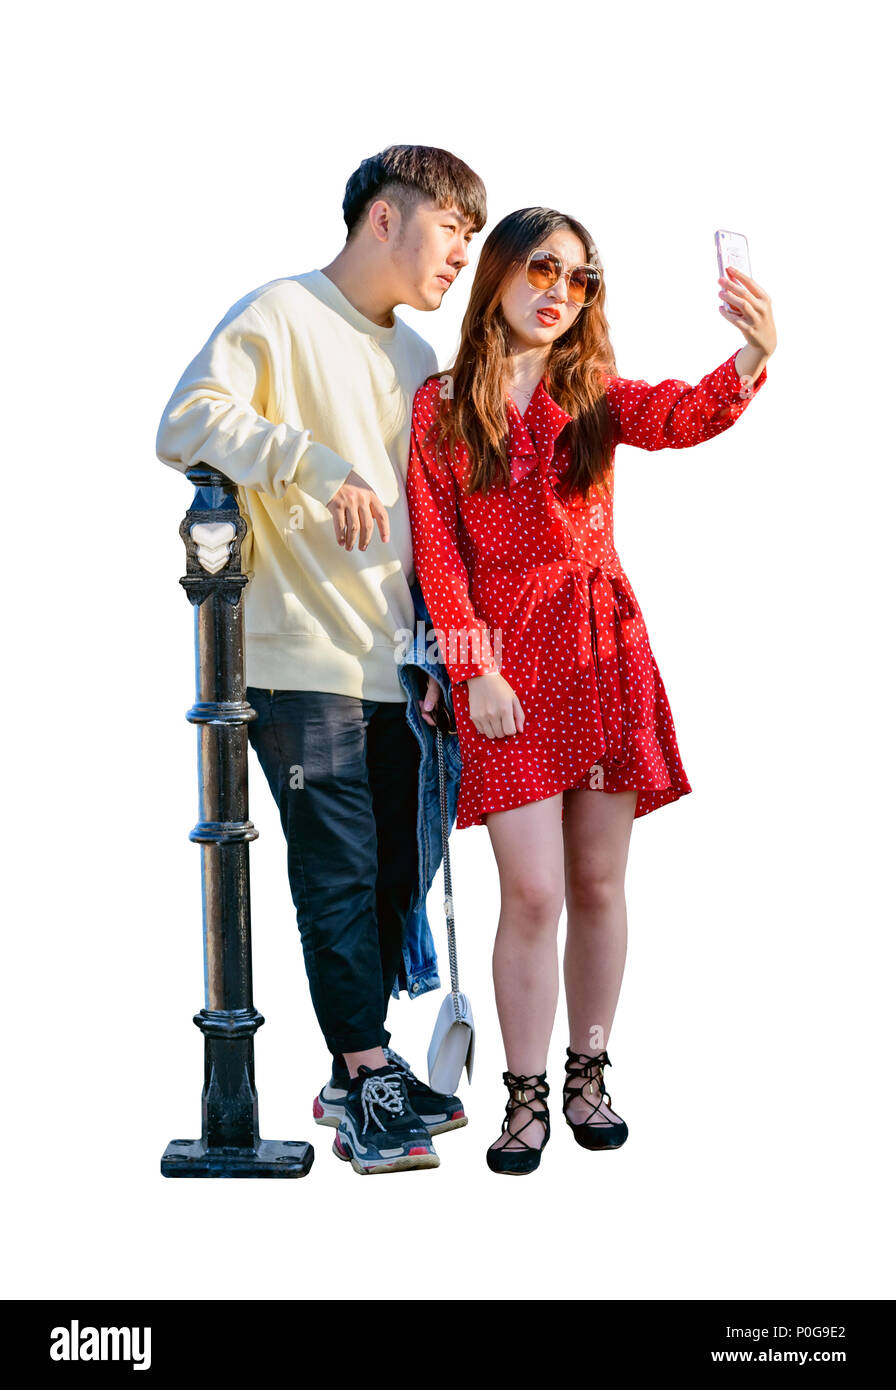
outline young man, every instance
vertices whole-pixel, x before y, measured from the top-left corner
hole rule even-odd
[[[393,312],[397,303],[434,311],[468,260],[468,243],[486,221],[485,191],[479,176],[446,150],[396,145],[364,161],[348,181],[343,206],[348,236],[344,247],[324,269],[270,281],[233,305],[181,378],[161,418],[156,444],[158,458],[181,471],[203,461],[238,483],[237,501],[249,525],[242,553],[243,569],[252,576],[245,592],[247,698],[257,713],[248,733],[278,805],[288,848],[288,869],[312,1001],[333,1062],[331,1079],[315,1100],[315,1120],[338,1126],[333,1150],[363,1174],[439,1165],[430,1135],[467,1123],[460,1100],[431,1091],[390,1048],[384,1019],[401,959],[404,928],[418,876],[417,829],[419,747],[410,726],[395,651],[396,633],[415,629],[412,549],[405,490],[412,397],[438,363],[432,348]],[[431,676],[421,710],[428,724],[440,690]]]

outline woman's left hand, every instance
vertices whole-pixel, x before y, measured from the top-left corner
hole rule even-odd
[[[719,297],[727,302],[719,307],[720,313],[741,330],[747,342],[766,358],[776,349],[777,341],[770,297],[755,280],[734,267],[728,266],[725,275],[719,278],[721,288]]]

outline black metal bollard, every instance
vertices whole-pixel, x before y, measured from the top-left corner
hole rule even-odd
[[[301,1177],[309,1171],[314,1157],[313,1147],[305,1141],[261,1141],[254,1073],[254,1034],[265,1020],[253,1005],[252,992],[249,874],[249,844],[259,834],[248,818],[248,721],[257,716],[245,699],[242,593],[248,577],[241,571],[240,546],[247,527],[235,501],[235,485],[216,470],[199,464],[185,474],[198,490],[179,530],[187,549],[187,575],[180,580],[195,610],[196,702],[186,717],[198,727],[200,819],[189,838],[201,846],[206,1005],[193,1019],[204,1035],[205,1081],[202,1096],[202,1137],[198,1140],[173,1140],[160,1161],[165,1177]]]

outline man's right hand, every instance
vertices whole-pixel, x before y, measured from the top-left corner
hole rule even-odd
[[[486,737],[493,738],[507,736],[524,730],[524,713],[518,698],[510,685],[500,673],[492,673],[481,676],[469,678],[466,683],[468,689],[470,718],[477,730]]]
[[[389,517],[385,506],[373,490],[358,473],[352,470],[343,484],[326,506],[333,516],[337,542],[350,551],[357,536],[360,550],[366,550],[374,531],[374,525],[378,525],[382,541],[389,542]]]

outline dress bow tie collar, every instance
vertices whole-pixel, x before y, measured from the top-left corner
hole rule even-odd
[[[523,415],[513,400],[508,394],[509,456],[512,486],[524,478],[539,461],[546,466],[553,457],[557,438],[572,418],[552,398],[546,389],[543,378],[537,385]]]

